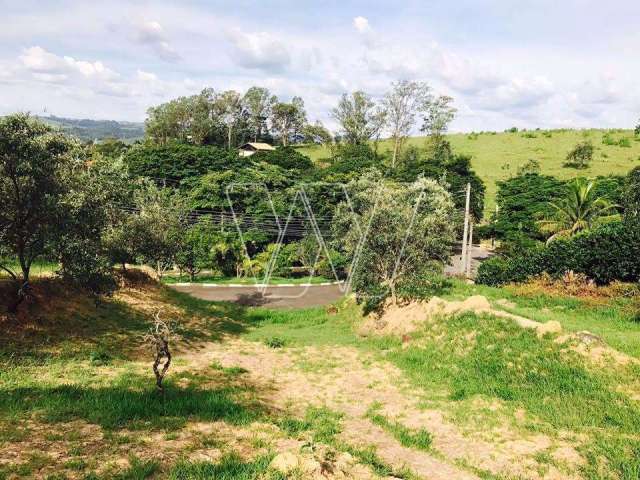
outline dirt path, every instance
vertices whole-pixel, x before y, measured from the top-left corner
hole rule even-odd
[[[552,469],[542,475],[532,456],[554,446],[550,440],[539,434],[531,434],[528,439],[504,426],[497,441],[486,441],[481,435],[473,436],[461,431],[438,410],[419,408],[421,397],[404,379],[400,371],[388,363],[380,361],[354,348],[342,347],[314,347],[271,349],[262,344],[236,339],[230,339],[225,342],[211,345],[206,350],[189,354],[185,359],[191,367],[205,366],[217,361],[225,367],[239,366],[247,370],[252,383],[258,385],[264,401],[276,407],[303,417],[308,406],[327,407],[344,415],[341,438],[351,445],[364,448],[374,445],[378,455],[387,463],[399,469],[406,467],[422,478],[450,480],[479,478],[475,473],[486,472],[526,478],[573,478]],[[386,418],[412,429],[425,428],[432,434],[433,444],[428,452],[402,446],[393,434],[374,424],[366,415],[374,401]]]

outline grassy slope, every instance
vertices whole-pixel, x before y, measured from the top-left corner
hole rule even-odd
[[[519,167],[532,158],[540,161],[543,173],[566,179],[579,175],[593,176],[615,174],[626,174],[631,168],[640,164],[640,142],[631,140],[631,148],[603,145],[601,140],[606,130],[567,130],[565,131],[552,131],[550,138],[543,137],[542,132],[528,132],[535,134],[537,138],[525,138],[522,132],[514,133],[480,134],[476,137],[466,134],[450,134],[448,138],[456,152],[471,155],[473,166],[485,183],[487,188],[486,212],[492,211],[495,204],[496,181],[504,179],[516,173]],[[561,167],[567,154],[579,141],[591,140],[596,149],[593,162],[589,169],[579,171]],[[328,151],[322,147],[305,147],[300,150],[315,160],[328,157]],[[630,129],[611,134],[615,140],[625,137],[634,137]],[[425,140],[422,136],[409,139],[408,144],[420,147],[424,145]],[[390,150],[390,141],[383,141],[381,151]]]
[[[149,316],[159,308],[180,322],[179,334],[187,348],[196,350],[199,342],[221,339],[221,335],[242,335],[249,340],[282,345],[282,352],[303,345],[350,345],[392,362],[424,393],[424,407],[438,409],[463,429],[489,432],[505,422],[526,432],[540,432],[553,438],[570,438],[588,461],[581,473],[586,478],[636,478],[640,472],[640,406],[627,392],[636,392],[638,367],[593,367],[548,339],[537,339],[532,332],[521,330],[511,322],[471,314],[435,324],[413,335],[408,347],[395,338],[361,339],[352,329],[359,310],[348,303],[339,306],[338,315],[329,315],[324,308],[275,312],[200,301],[165,288],[139,287],[96,308],[90,301],[54,288],[47,292],[59,300],[30,306],[39,322],[18,327],[0,347],[0,447],[29,441],[31,434],[45,427],[50,447],[72,446],[64,456],[66,471],[80,470],[86,473],[123,451],[142,452],[143,462],[130,458],[130,470],[170,472],[174,478],[206,478],[209,473],[224,471],[247,472],[245,476],[227,478],[254,478],[265,471],[269,457],[259,457],[248,463],[229,457],[217,463],[153,463],[135,439],[141,435],[183,435],[186,422],[222,422],[233,428],[247,428],[255,420],[282,425],[283,419],[270,417],[255,401],[254,386],[235,382],[232,377],[243,373],[217,367],[191,369],[177,358],[168,380],[164,401],[159,405],[149,377],[147,355],[140,350],[140,336],[148,327]],[[631,330],[636,332],[625,340],[628,353],[640,355],[640,338],[618,304],[611,304],[609,315],[589,314],[590,309],[579,301],[519,296],[503,289],[475,288],[457,282],[444,296],[459,297],[474,293],[487,294],[491,299],[508,298],[517,304],[514,310],[535,313],[535,301],[551,306],[564,302],[564,309],[554,317],[572,329],[591,329],[599,324],[622,338]],[[409,429],[372,411],[370,420],[416,450],[430,448],[430,432]],[[88,451],[81,432],[67,429],[75,418],[97,425],[105,435],[106,447]],[[0,466],[0,478],[15,472],[31,473],[54,466],[50,457],[32,457],[29,462]],[[312,418],[286,423],[318,430],[331,437],[317,421]],[[498,408],[478,408],[478,400]],[[524,421],[515,414],[522,409],[526,414]],[[113,464],[110,471],[115,475],[120,468]],[[145,478],[145,474],[121,478]]]
[[[640,412],[640,404],[621,392],[621,387],[633,389],[640,369],[637,365],[618,367],[612,364],[605,369],[585,363],[583,359],[555,343],[552,338],[538,339],[534,333],[520,328],[510,321],[470,314],[429,325],[425,331],[416,332],[407,347],[395,338],[361,339],[354,335],[352,322],[344,318],[327,318],[321,308],[302,312],[281,312],[265,315],[256,309],[252,318],[253,326],[246,335],[249,339],[270,343],[276,337],[286,348],[307,345],[352,345],[375,353],[399,367],[411,381],[424,392],[424,406],[443,411],[463,428],[490,432],[492,427],[507,423],[518,426],[528,432],[540,432],[555,438],[570,438],[587,461],[580,471],[585,479],[613,478],[636,479],[640,473],[640,422],[636,417]],[[517,304],[512,310],[521,313],[535,313],[537,302],[565,307],[553,316],[570,331],[589,329],[616,341],[617,345],[632,355],[640,356],[640,327],[631,321],[616,302],[608,306],[609,312],[604,314],[575,299],[555,299],[539,296],[519,296],[501,289],[483,287],[479,290],[456,281],[453,288],[443,293],[447,298],[459,298],[481,293],[492,299],[507,298]],[[375,417],[371,412],[374,422],[392,431],[403,428]],[[428,439],[427,432],[412,432],[408,438],[413,438],[416,449],[423,443],[415,441],[416,434]],[[526,421],[517,420],[517,411],[526,411]],[[478,406],[478,400],[499,407],[483,408]],[[545,454],[538,459],[545,463]]]

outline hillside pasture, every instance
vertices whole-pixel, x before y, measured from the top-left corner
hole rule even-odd
[[[608,130],[596,129],[578,130],[563,129],[559,130],[536,130],[513,132],[458,133],[446,135],[455,152],[472,156],[472,166],[485,183],[487,189],[486,194],[485,210],[488,214],[495,209],[496,183],[517,174],[519,168],[532,159],[540,161],[541,173],[564,179],[569,179],[579,176],[592,177],[611,174],[624,175],[633,167],[640,165],[640,138],[634,138],[634,130]],[[581,170],[563,167],[568,152],[578,143],[585,141],[591,141],[595,149],[593,160],[588,168]],[[322,146],[306,146],[299,149],[316,161],[330,157],[330,151]],[[407,140],[407,145],[425,147],[426,137],[413,137]],[[379,152],[391,152],[391,140],[383,140],[379,146]]]

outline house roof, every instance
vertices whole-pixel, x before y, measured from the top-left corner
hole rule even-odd
[[[242,149],[246,149],[251,148],[255,150],[264,150],[271,151],[276,149],[272,146],[266,143],[256,142],[250,142],[245,144],[240,147]]]

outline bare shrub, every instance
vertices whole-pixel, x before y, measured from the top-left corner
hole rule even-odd
[[[153,364],[153,369],[156,379],[156,384],[159,390],[163,391],[162,382],[170,366],[172,357],[170,351],[169,344],[172,332],[171,326],[160,319],[160,311],[154,315],[154,325],[144,337],[145,343],[149,345],[154,351],[155,356]],[[159,368],[163,362],[162,369]]]

